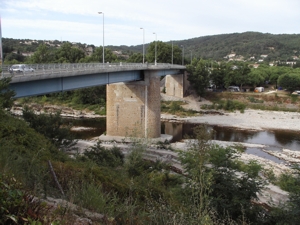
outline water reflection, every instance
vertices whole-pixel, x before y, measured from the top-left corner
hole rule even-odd
[[[236,142],[240,142],[269,145],[270,147],[267,149],[274,150],[280,150],[283,148],[294,150],[300,150],[300,132],[288,131],[277,130],[269,131],[263,131],[241,130],[234,128],[215,126],[209,126],[208,124],[208,128],[214,130],[214,134],[213,139],[216,140]],[[75,126],[82,127],[87,127],[94,128],[91,130],[73,131],[73,134],[79,139],[89,139],[98,136],[102,135],[106,130],[106,118],[100,118],[98,119],[65,119],[66,123],[71,123]],[[162,134],[168,134],[173,135],[173,141],[179,141],[183,139],[193,138],[193,129],[200,124],[186,124],[178,123],[162,122],[161,131]]]
[[[213,139],[216,140],[235,142],[243,142],[248,143],[269,145],[270,149],[285,148],[293,150],[300,150],[300,132],[290,131],[275,130],[271,131],[261,131],[245,130],[241,130],[234,128],[227,127],[213,126],[208,125],[208,129],[213,129],[214,131]],[[174,136],[173,141],[179,141],[188,137],[193,137],[193,128],[199,125],[197,124],[181,124],[177,123],[163,122],[162,125],[162,134],[169,134]]]
[[[73,127],[85,127],[90,128],[92,129],[84,130],[73,130],[72,133],[75,137],[77,139],[89,139],[102,135],[106,130],[106,118],[101,118],[85,119],[77,119],[65,118],[63,122],[67,124],[71,123]]]
[[[246,153],[251,154],[258,156],[262,158],[271,160],[277,163],[284,164],[286,163],[286,161],[278,158],[267,153],[258,148],[247,148]]]

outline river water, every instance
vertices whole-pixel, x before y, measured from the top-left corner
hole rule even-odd
[[[257,131],[251,130],[243,130],[229,127],[213,126],[207,125],[209,129],[213,129],[213,139],[222,141],[239,142],[268,145],[265,149],[276,151],[281,151],[283,148],[293,150],[300,151],[300,132],[280,130]],[[106,130],[106,118],[99,118],[97,119],[66,119],[67,123],[71,123],[75,127],[84,127],[90,129],[79,130],[73,131],[73,133],[77,139],[88,139],[102,135]],[[179,141],[193,137],[193,129],[200,124],[178,123],[162,122],[161,131],[162,134],[166,134],[173,135],[173,142]],[[284,161],[268,154],[257,148],[247,148],[246,152],[255,155],[272,160],[278,163],[283,163]]]

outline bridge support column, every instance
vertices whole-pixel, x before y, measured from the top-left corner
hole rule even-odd
[[[155,71],[145,71],[144,81],[140,81],[124,83],[108,84],[107,87],[107,108],[106,135],[111,136],[136,137],[156,138],[160,137],[161,133],[160,110],[160,78],[157,76]]]
[[[166,94],[170,96],[174,96],[176,97],[183,98],[185,95],[187,88],[188,90],[189,83],[187,79],[187,73],[185,72],[184,74],[170,75],[166,75],[165,82]]]

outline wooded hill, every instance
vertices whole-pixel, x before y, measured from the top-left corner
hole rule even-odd
[[[250,57],[255,57],[251,59],[256,61],[260,59],[262,54],[268,56],[263,60],[268,62],[277,60],[280,61],[292,61],[299,60],[295,57],[300,57],[300,34],[275,34],[255,32],[245,32],[243,33],[236,33],[215,35],[193,38],[185,40],[173,41],[173,44],[179,46],[184,45],[184,54],[187,59],[193,57],[218,60],[226,60],[230,54],[235,54],[235,58],[247,60],[251,60]],[[34,52],[35,50],[42,41],[38,41],[31,45],[25,44],[25,40],[7,38],[3,38],[3,47],[4,53],[9,53],[13,51],[26,52],[30,51]],[[142,45],[130,46],[120,45],[122,46],[105,46],[113,50],[123,51],[123,54],[129,54],[135,52],[142,52]],[[90,46],[94,48],[96,46],[77,43],[78,47]],[[60,41],[55,40],[54,43],[57,45],[62,43]],[[148,44],[144,45],[147,49]],[[171,45],[171,41],[167,43]]]

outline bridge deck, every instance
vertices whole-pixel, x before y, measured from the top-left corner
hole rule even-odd
[[[14,73],[9,73],[9,67],[3,67],[2,77],[13,77],[10,86],[16,93],[15,98],[31,96],[76,89],[121,82],[126,82],[142,80],[144,75],[144,70],[151,70],[156,73],[157,76],[162,76],[170,74],[179,74],[181,70],[185,69],[185,66],[169,64],[148,64],[134,63],[126,64],[122,63],[116,64],[88,63],[80,63],[76,64],[41,64],[27,65],[35,70],[32,72],[28,71],[24,72]]]

